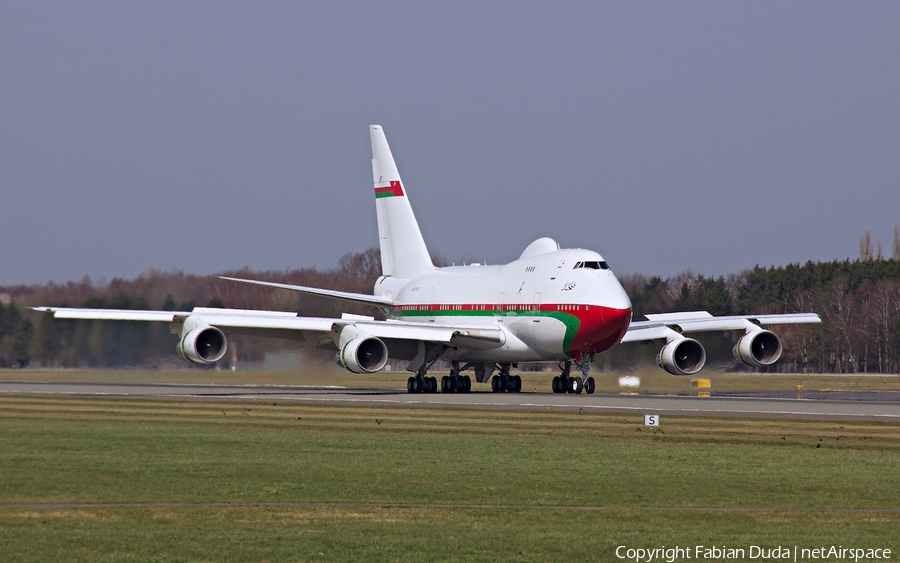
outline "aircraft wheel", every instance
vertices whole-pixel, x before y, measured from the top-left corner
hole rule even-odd
[[[468,394],[471,390],[471,380],[469,376],[462,376],[463,390],[461,391]]]
[[[429,388],[429,392],[432,393],[436,393],[438,388],[437,378],[432,376],[432,377],[428,378],[430,383]]]
[[[575,378],[570,378],[571,384],[571,392],[575,394],[580,394],[582,391],[584,386],[582,378],[578,377],[573,377]]]
[[[441,392],[443,393],[447,393],[448,391],[448,383],[449,379],[448,376],[443,376],[441,379]]]
[[[560,381],[560,377],[558,376],[554,376],[554,377],[551,384],[552,392],[555,394],[559,393]]]
[[[511,378],[512,386],[512,392],[518,393],[521,392],[522,386],[522,381],[520,375],[516,375]]]
[[[416,392],[415,385],[415,378],[413,377],[409,377],[407,383],[407,387],[408,393],[414,393]]]
[[[491,388],[492,392],[499,392],[499,376],[493,376],[491,380]]]
[[[585,383],[584,387],[587,394],[593,394],[595,390],[595,381],[593,377],[588,377]]]

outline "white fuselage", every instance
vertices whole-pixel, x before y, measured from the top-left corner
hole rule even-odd
[[[448,324],[457,323],[483,323],[503,329],[507,336],[504,346],[487,350],[461,349],[455,352],[456,359],[475,361],[531,361],[576,358],[605,351],[618,343],[627,330],[631,319],[631,302],[626,292],[601,256],[595,252],[579,249],[564,249],[524,257],[502,266],[474,265],[443,267],[411,280],[401,280],[383,275],[376,284],[374,294],[394,300],[391,318]],[[453,351],[445,357],[454,357]]]

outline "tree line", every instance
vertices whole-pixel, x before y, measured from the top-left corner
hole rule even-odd
[[[900,258],[885,259],[873,251],[860,259],[753,268],[730,276],[711,277],[685,272],[665,279],[638,274],[619,276],[632,299],[635,320],[654,312],[705,310],[715,315],[814,312],[823,317],[822,325],[781,326],[775,329],[786,345],[782,361],[766,369],[785,372],[859,373],[898,373],[900,369]],[[165,323],[62,321],[26,309],[38,305],[131,309],[191,310],[196,305],[202,306],[293,311],[309,316],[338,317],[343,312],[373,315],[373,309],[362,305],[350,307],[335,300],[278,290],[270,290],[206,276],[152,270],[132,280],[114,279],[106,284],[84,279],[78,282],[0,288],[0,367],[44,366],[49,367],[162,367],[183,362],[172,353],[176,340]],[[323,271],[315,268],[255,272],[248,269],[226,272],[221,275],[365,293],[370,293],[380,271],[379,249],[371,248],[363,252],[345,254],[335,267]],[[267,352],[297,347],[294,341],[237,336],[228,340],[237,354],[227,356],[222,363],[262,360]],[[630,369],[655,357],[655,350],[629,343],[599,357],[598,364],[611,369]],[[709,352],[710,362],[720,361],[725,369],[751,369],[730,360],[733,340],[713,333],[700,338]]]
[[[641,319],[645,313],[704,310],[716,315],[742,315],[810,312],[818,313],[824,322],[817,325],[787,325],[772,329],[782,337],[785,347],[781,362],[766,369],[775,371],[809,373],[898,373],[900,369],[900,259],[864,259],[787,265],[782,267],[755,267],[738,274],[711,278],[686,272],[668,279],[638,275],[623,276],[622,282],[632,299],[635,319]],[[727,357],[734,340],[710,334],[701,339],[711,352],[710,360]],[[617,358],[613,353],[610,359],[622,363],[633,361],[634,352],[625,346]],[[725,367],[738,369],[740,364]]]

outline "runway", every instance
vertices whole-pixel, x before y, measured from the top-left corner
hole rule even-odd
[[[11,395],[38,395],[137,398],[164,400],[261,400],[283,402],[377,406],[445,407],[522,410],[548,410],[603,412],[629,412],[649,414],[671,414],[697,416],[729,416],[771,418],[862,419],[900,422],[900,391],[832,392],[815,392],[809,397],[786,396],[782,393],[743,395],[732,394],[701,397],[678,395],[613,394],[575,395],[475,392],[467,394],[411,394],[399,389],[353,389],[338,387],[254,385],[205,385],[18,382],[0,382],[0,393]]]

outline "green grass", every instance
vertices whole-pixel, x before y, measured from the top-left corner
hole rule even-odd
[[[861,545],[899,550],[900,489],[896,486],[900,425],[870,422],[667,417],[660,433],[641,426],[640,415],[327,406],[290,404],[58,398],[0,396],[0,552],[1,561],[549,561],[613,561],[615,546],[650,547],[682,545],[777,546]]]

